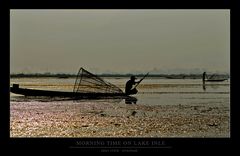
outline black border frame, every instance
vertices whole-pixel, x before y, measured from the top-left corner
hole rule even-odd
[[[175,150],[186,150],[197,149],[199,153],[204,149],[216,151],[237,149],[233,147],[238,141],[240,131],[234,126],[237,126],[238,120],[236,119],[238,103],[233,99],[237,97],[235,90],[237,88],[237,82],[238,78],[237,74],[234,74],[233,64],[236,53],[235,52],[239,50],[236,38],[239,36],[239,25],[237,21],[240,7],[239,2],[227,0],[218,0],[214,1],[206,0],[197,1],[191,0],[178,1],[178,0],[173,1],[155,2],[151,0],[149,1],[119,1],[103,0],[77,2],[75,1],[65,1],[65,2],[54,0],[50,1],[44,0],[40,1],[22,0],[24,1],[15,0],[17,1],[11,0],[7,5],[3,5],[5,9],[1,9],[1,15],[3,20],[2,29],[2,45],[4,45],[4,57],[1,57],[2,61],[3,72],[0,78],[1,95],[0,114],[0,147],[10,147],[16,149],[23,149],[28,150],[29,148],[36,149],[43,149],[70,150],[77,151],[82,150],[86,151],[107,152],[122,152],[123,146],[115,146],[112,151],[110,150],[102,151],[107,148],[101,148],[101,145],[96,148],[86,147],[78,146],[78,141],[102,141],[106,145],[106,141],[119,141],[122,143],[128,141],[132,142],[139,141],[158,141],[163,143],[162,148],[142,148],[138,146],[137,148],[127,148],[126,152],[136,152],[149,151],[153,152]],[[9,122],[10,118],[9,92],[10,78],[9,74],[10,70],[9,66],[10,62],[10,14],[10,9],[230,9],[231,15],[231,95],[230,93],[231,100],[231,138],[10,138],[9,130],[10,126]]]

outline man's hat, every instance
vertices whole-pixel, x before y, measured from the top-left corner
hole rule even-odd
[[[131,80],[133,80],[138,79],[134,76],[131,76]]]

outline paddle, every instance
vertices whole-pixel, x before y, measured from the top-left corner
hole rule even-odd
[[[140,78],[140,80],[133,89],[135,89],[141,82],[149,73],[149,71],[146,75],[145,74],[141,80]]]

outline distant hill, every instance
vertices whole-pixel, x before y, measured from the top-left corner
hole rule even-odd
[[[18,74],[11,74],[10,77],[13,78],[40,78],[45,77],[62,78],[74,78],[78,75],[74,74],[59,74],[45,73],[41,73],[27,74],[22,73]],[[151,74],[151,73],[147,76],[150,77],[160,77],[170,79],[197,79],[202,78],[202,74]],[[129,74],[129,73],[127,74],[97,74],[98,76],[103,77],[129,77],[133,74]],[[231,77],[227,74],[217,74],[218,76],[227,78]],[[137,77],[142,77],[146,74],[134,74]]]

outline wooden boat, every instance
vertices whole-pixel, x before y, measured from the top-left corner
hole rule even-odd
[[[39,96],[56,97],[64,97],[82,99],[93,99],[110,98],[117,98],[126,99],[130,99],[135,98],[130,96],[129,96],[124,93],[82,93],[76,92],[78,93],[70,92],[57,91],[41,90],[33,89],[19,88],[19,85],[17,84],[13,84],[13,87],[10,87],[10,91],[13,93],[22,95],[27,96]]]
[[[28,96],[38,96],[57,97],[64,97],[76,99],[118,99],[116,98],[124,99],[132,101],[136,101],[137,99],[123,92],[121,89],[114,85],[110,83],[105,81],[101,78],[96,75],[93,74],[82,68],[80,68],[76,78],[75,83],[73,90],[73,92],[57,91],[43,90],[31,89],[23,88],[19,88],[19,84],[13,84],[13,86],[9,88],[11,92],[17,94]],[[140,80],[142,81],[148,74],[147,74]]]
[[[211,82],[221,82],[226,80],[228,79],[208,79],[204,81]]]

